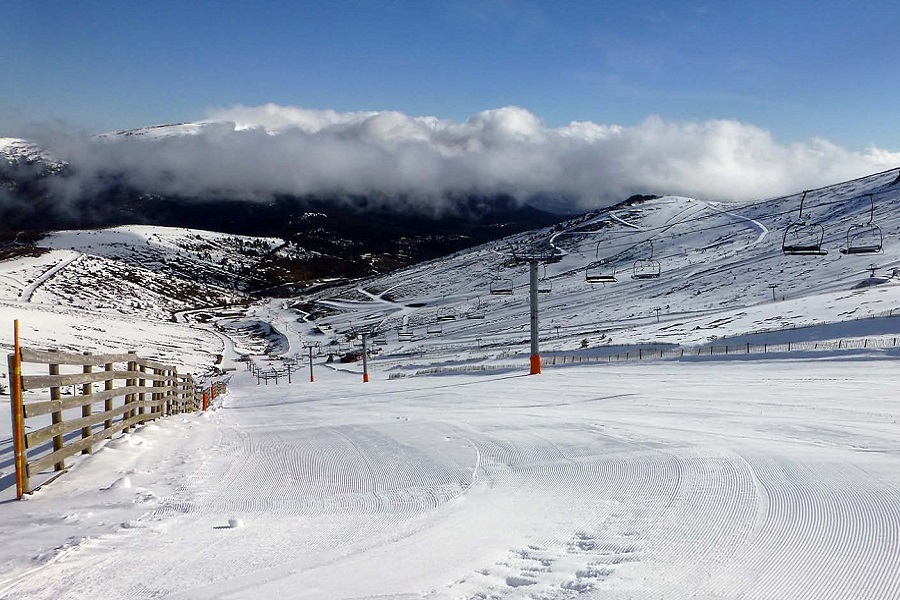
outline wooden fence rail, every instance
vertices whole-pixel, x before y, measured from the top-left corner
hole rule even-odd
[[[122,354],[76,354],[19,347],[17,330],[15,352],[8,356],[17,492],[17,499],[33,491],[31,483],[38,475],[50,470],[46,483],[65,472],[67,459],[78,453],[90,454],[99,443],[121,432],[129,432],[140,424],[166,416],[206,409],[215,397],[225,392],[223,383],[215,383],[203,388],[189,375],[179,375],[176,367],[140,357],[134,352]],[[35,374],[42,369],[47,374]],[[23,364],[28,372],[23,375]]]

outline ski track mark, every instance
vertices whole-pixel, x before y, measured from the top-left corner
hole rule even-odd
[[[767,497],[768,514],[756,542],[748,546],[739,558],[752,583],[744,583],[740,597],[749,599],[782,596],[800,599],[809,598],[861,599],[896,598],[900,592],[900,509],[895,489],[875,481],[851,465],[823,463],[812,466],[785,459],[757,455],[745,457],[759,478]]]

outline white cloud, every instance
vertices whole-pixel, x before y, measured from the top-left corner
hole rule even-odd
[[[636,193],[676,194],[718,200],[742,200],[769,197],[865,175],[900,165],[900,154],[874,148],[854,153],[823,140],[781,145],[764,129],[736,121],[677,122],[651,117],[632,127],[578,121],[561,128],[546,128],[537,116],[522,108],[508,107],[481,112],[462,123],[395,112],[341,112],[270,105],[254,107],[239,106],[214,112],[198,126],[149,129],[139,135],[57,136],[43,140],[55,155],[70,161],[78,176],[70,181],[79,193],[90,191],[104,175],[123,173],[127,181],[149,192],[198,196],[225,195],[264,200],[275,194],[381,193],[439,208],[446,193],[512,194],[523,201],[544,195],[569,198],[581,208],[598,207]]]

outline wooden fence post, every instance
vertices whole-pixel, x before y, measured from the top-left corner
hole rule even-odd
[[[182,401],[180,392],[177,370],[173,369],[168,372],[171,390],[170,393],[172,397],[172,402],[176,405],[177,415],[186,412],[186,408]]]
[[[64,435],[61,433],[52,437],[54,452],[61,450],[64,444]],[[50,399],[57,402],[61,400],[60,386],[54,386],[50,388]],[[56,425],[62,423],[63,419],[63,415],[61,410],[54,410],[51,415],[52,424]],[[49,364],[49,374],[52,376],[57,376],[61,373],[59,364]],[[61,459],[54,464],[54,471],[60,471],[65,470],[65,459]],[[59,352],[55,349],[50,352]]]
[[[169,371],[172,390],[171,393],[173,402],[177,405],[177,409],[179,414],[187,412],[187,407],[183,400],[183,396],[179,378],[176,368]]]
[[[90,417],[92,414],[92,403],[86,402],[82,407],[82,417]],[[93,388],[93,383],[83,383],[81,391],[82,395],[88,396],[92,394]],[[89,425],[83,427],[81,434],[82,439],[87,439],[91,437],[92,433],[92,427]],[[88,364],[83,365],[83,373],[88,374],[93,370],[92,365]],[[82,455],[87,455],[92,454],[92,446],[88,446],[82,450]],[[89,356],[91,352],[84,352],[83,356]]]
[[[154,404],[158,406],[160,412],[159,416],[164,417],[168,415],[164,394],[158,391],[153,394]],[[158,379],[154,379],[153,382],[152,387],[157,388],[161,387],[162,381]],[[153,374],[159,376],[163,372],[157,368],[152,369]]]
[[[148,412],[145,407],[146,393],[142,391],[138,395],[138,405],[139,403],[138,411],[141,416]],[[138,385],[142,390],[146,384],[146,378],[140,377],[138,381]],[[142,364],[138,367],[138,371],[143,374],[146,373],[146,367]],[[149,408],[152,416],[153,407]]]
[[[22,384],[21,379],[21,352],[19,338],[19,321],[14,319],[14,353],[8,357],[10,385],[10,402],[12,417],[14,456],[16,475],[16,487],[17,499],[20,500],[29,490],[30,486],[26,463],[26,445],[24,433],[24,424]]]
[[[169,377],[170,394],[177,413],[178,414],[185,412],[185,408],[181,401],[177,375],[173,369],[167,372]]]
[[[136,415],[135,402],[138,396],[134,393],[128,393],[125,397],[126,410],[122,420],[129,420]],[[133,358],[127,362],[127,370],[130,373],[137,371],[137,360],[136,351],[129,351],[128,355]],[[128,377],[125,383],[126,387],[131,387],[135,386],[137,380],[133,377]],[[124,431],[127,432],[135,428],[135,424],[125,428]]]
[[[172,371],[168,369],[163,370],[163,375],[165,376],[164,385],[166,389],[165,394],[167,399],[166,401],[169,408],[169,415],[179,414],[180,412],[178,404],[173,396],[173,392],[174,382],[172,378]]]
[[[114,371],[114,363],[106,363],[104,366],[104,371],[109,373],[109,378],[104,381],[104,391],[110,391],[114,389],[114,381],[112,372]],[[106,399],[104,405],[104,410],[110,413],[113,409],[113,398],[111,397]],[[111,417],[105,421],[103,426],[107,429],[111,429],[114,425]]]

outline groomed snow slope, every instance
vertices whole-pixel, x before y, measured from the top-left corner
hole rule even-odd
[[[303,598],[861,598],[896,598],[900,593],[900,472],[894,360],[828,358],[822,360],[637,364],[559,368],[539,377],[467,375],[360,382],[357,375],[318,368],[316,383],[258,386],[245,370],[234,379],[223,407],[210,414],[171,419],[115,441],[71,473],[23,502],[4,505],[1,597],[6,598]]]

